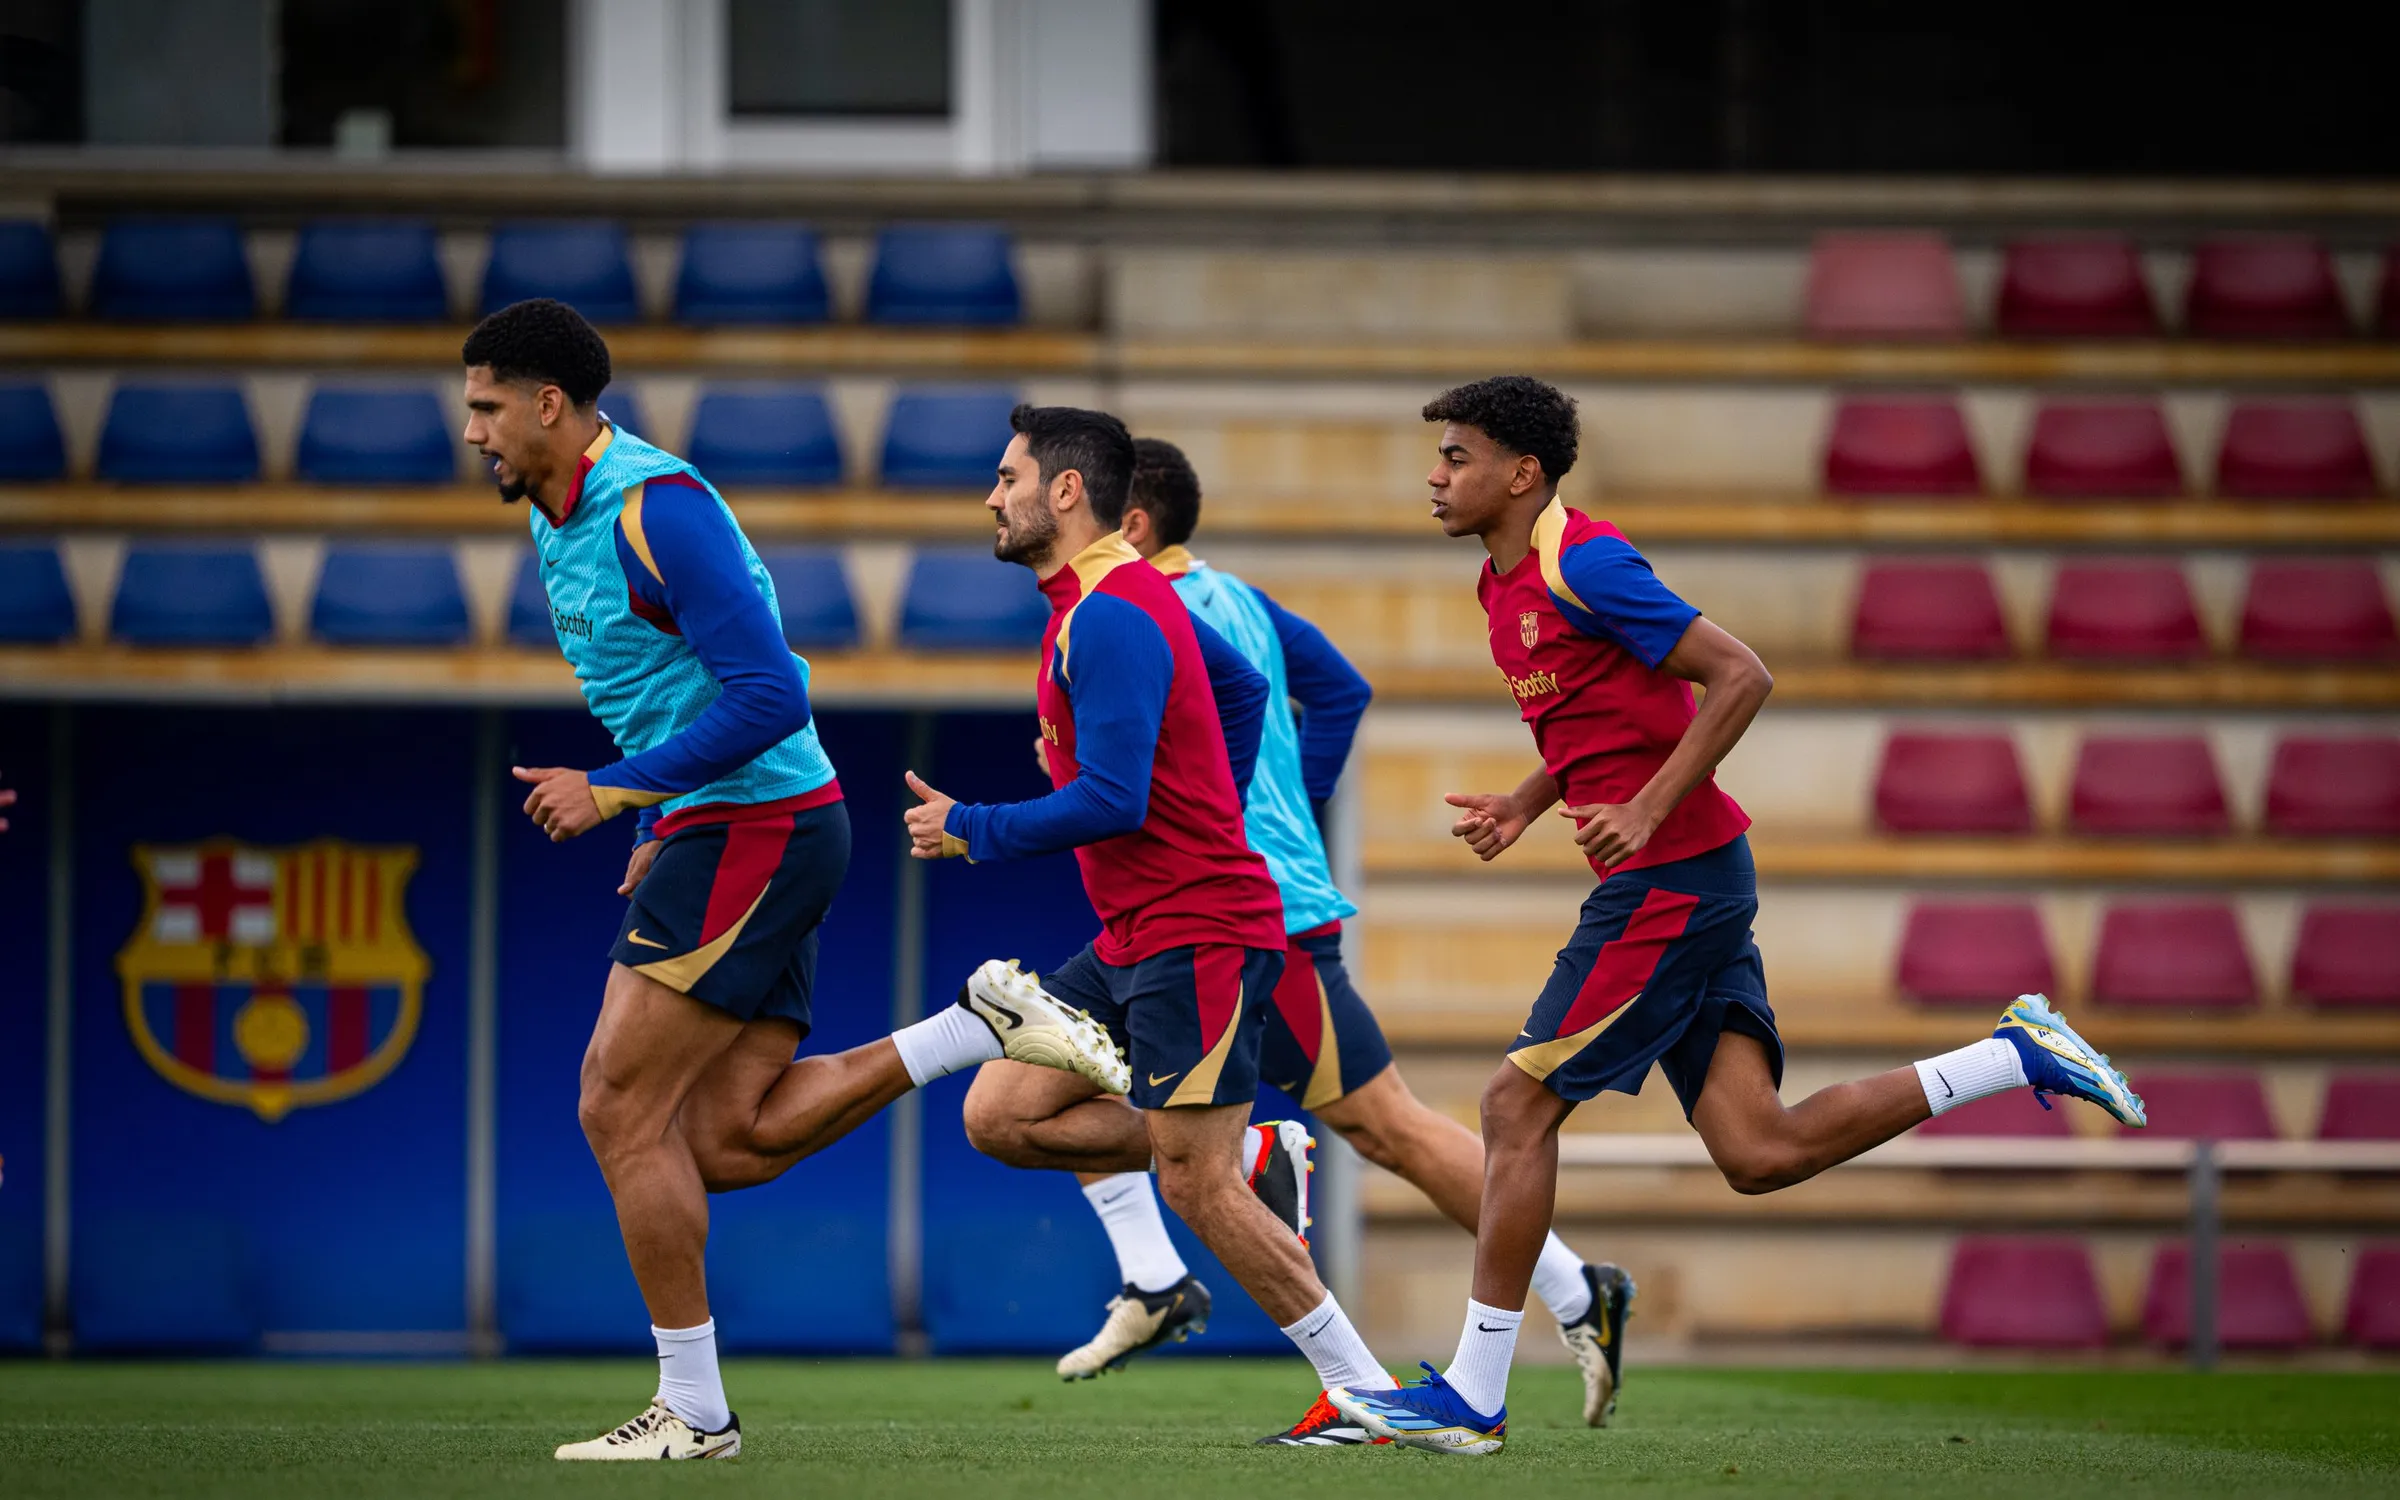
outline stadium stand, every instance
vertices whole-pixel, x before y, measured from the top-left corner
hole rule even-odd
[[[2182,661],[2203,657],[2209,650],[2184,568],[2172,561],[2123,560],[2091,562],[2062,562],[2054,575],[2046,629],[2047,648],[2054,657],[2086,661]]]
[[[925,549],[916,555],[904,588],[898,635],[902,646],[931,650],[1023,650],[1040,645],[1050,614],[1050,606],[1024,568],[995,560],[986,549]]]
[[[674,298],[674,320],[694,326],[737,324],[808,324],[828,321],[830,308],[816,232],[801,224],[719,222],[691,225],[685,232]]]
[[[2320,1007],[2400,1008],[2400,906],[2326,902],[2313,905],[2303,911],[2293,952],[2291,987],[2294,997]]]
[[[2230,1140],[2272,1140],[2280,1137],[2262,1083],[2254,1073],[2216,1069],[2190,1072],[2140,1071],[2133,1082],[2149,1110],[2148,1138]]]
[[[2024,485],[2029,494],[2053,498],[2125,497],[2170,498],[2184,493],[2184,479],[2162,408],[2155,400],[2052,401],[2045,401],[2036,411],[2026,453]]]
[[[2005,248],[1995,321],[2000,334],[2010,337],[2099,338],[2144,338],[2157,336],[2161,326],[2136,245],[2127,238],[2078,238],[2012,241]]]
[[[597,403],[601,412],[622,429],[649,440],[650,429],[645,422],[643,409],[634,387],[619,380],[604,389]]]
[[[2290,1256],[2281,1245],[2235,1243],[2219,1248],[2215,1323],[2221,1347],[2236,1350],[2294,1350],[2314,1342],[2313,1329]],[[2193,1295],[2189,1245],[2178,1243],[2161,1246],[2154,1256],[2144,1297],[2142,1320],[2144,1339],[2155,1345],[2178,1349],[2189,1343]]]
[[[110,632],[117,640],[144,646],[247,646],[263,642],[274,633],[273,614],[255,552],[247,546],[140,544],[127,549],[112,606]]]
[[[2374,561],[2364,559],[2262,560],[2252,566],[2242,607],[2239,637],[2245,654],[2273,660],[2387,660],[2400,653],[2392,611]]]
[[[2239,1009],[2257,1003],[2256,975],[2234,909],[2223,901],[2199,900],[2112,905],[2104,912],[2095,951],[2091,991],[2094,999],[2106,1005],[2192,1009]]]
[[[395,544],[352,544],[330,548],[324,559],[312,608],[311,629],[315,637],[331,645],[444,647],[466,643],[470,633],[469,615],[454,556],[448,547]]]
[[[2064,1350],[2101,1348],[2108,1340],[2107,1320],[2089,1250],[2073,1238],[1963,1237],[1953,1251],[1941,1300],[1939,1327],[1944,1340],[1973,1347]]]
[[[56,318],[61,312],[62,298],[54,245],[48,226],[38,220],[0,219],[0,319],[21,320]]]
[[[2376,494],[2379,486],[2358,412],[2351,400],[2253,399],[2236,402],[2227,417],[2218,459],[2217,490],[2222,495],[2248,499],[2361,499]]]
[[[301,480],[328,485],[397,484],[431,485],[452,482],[459,473],[459,444],[439,401],[432,391],[317,387],[309,398],[297,445],[294,469]]]
[[[2022,993],[2057,993],[2057,975],[2039,912],[2029,900],[1996,901],[1918,902],[1910,907],[1898,949],[1897,987],[1908,1000],[1921,1004],[1985,1007],[2000,1004]]]
[[[865,312],[870,323],[914,325],[1007,326],[1022,320],[1021,295],[1012,262],[1013,242],[1004,228],[967,224],[918,224],[887,227],[877,237]]]
[[[522,554],[513,576],[505,627],[505,638],[511,645],[556,650],[557,638],[546,593],[541,582],[541,566],[537,553],[528,550]]]
[[[760,557],[773,581],[787,642],[796,649],[855,647],[861,635],[857,611],[841,554],[832,548],[760,548]]]
[[[2085,739],[2078,750],[2071,785],[2069,819],[2074,832],[2087,835],[2167,837],[2223,836],[2231,827],[2223,786],[2208,742],[2200,735],[2164,736],[2095,736]]]
[[[1838,495],[1970,495],[1982,492],[1983,483],[1961,410],[1954,399],[1944,396],[1901,399],[1853,396],[1844,398],[1836,410],[1824,455],[1823,480],[1826,491]]]
[[[844,477],[844,462],[832,411],[824,388],[810,382],[712,386],[703,392],[697,404],[685,448],[688,459],[713,485],[724,486],[820,486],[836,484]]]
[[[1873,787],[1876,821],[1887,830],[1900,833],[2025,833],[2033,830],[2032,811],[2015,745],[2005,734],[1903,730],[1889,735]]]
[[[1858,659],[1888,661],[1991,660],[2013,654],[1998,593],[1989,570],[1980,561],[1955,562],[1875,562],[1864,571],[1853,616],[1850,653]]]
[[[315,220],[300,227],[283,305],[284,316],[299,321],[384,324],[442,322],[449,314],[449,299],[440,263],[435,226],[428,220],[344,220]]]
[[[2388,339],[2400,338],[2400,243],[2386,247],[2382,259],[2374,329],[2379,336]]]
[[[2400,1243],[2361,1245],[2356,1254],[2345,1311],[2344,1328],[2346,1340],[2359,1347],[2377,1350],[2400,1350]]]
[[[894,488],[989,490],[997,458],[1010,441],[1009,415],[1018,398],[1011,389],[976,386],[941,386],[900,388],[889,405],[879,468],[883,483]]]
[[[47,387],[34,380],[0,385],[0,480],[19,483],[63,479],[68,468],[64,442]]]
[[[603,324],[632,323],[641,313],[624,229],[609,221],[512,221],[494,225],[479,304],[483,314],[527,298],[550,297],[575,307],[593,322]]]
[[[235,483],[254,480],[260,475],[260,452],[243,391],[233,384],[119,385],[111,398],[98,449],[97,472],[101,478],[124,483]]]
[[[78,629],[75,605],[58,551],[54,546],[0,545],[0,643],[48,643],[71,639]]]
[[[89,294],[89,309],[94,317],[125,322],[235,322],[255,316],[255,291],[241,226],[230,218],[129,218],[111,222],[103,236]]]
[[[2270,765],[2265,818],[2267,831],[2278,836],[2400,837],[2400,735],[2338,737],[2290,736],[2277,742]]]
[[[2303,236],[2267,236],[2204,240],[2196,248],[2185,308],[2186,331],[2201,337],[2229,339],[2290,339],[2339,338],[2351,330],[2330,254],[2323,242]]]
[[[2337,1073],[2328,1079],[2316,1134],[2319,1140],[2400,1140],[2400,1072],[2384,1071],[2369,1073]]]
[[[1949,245],[1940,235],[1832,233],[1817,238],[1812,252],[1806,291],[1806,326],[1812,337],[1831,339],[1960,338],[1967,332],[1965,310]]]

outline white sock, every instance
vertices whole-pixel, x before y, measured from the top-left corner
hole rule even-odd
[[[956,1004],[945,1006],[925,1019],[891,1034],[913,1085],[921,1087],[934,1080],[1002,1057],[1001,1043],[988,1024]]]
[[[1934,1116],[1965,1103],[2029,1084],[2022,1059],[2014,1045],[1998,1037],[1991,1037],[1914,1064]]]
[[[652,1326],[661,1365],[657,1400],[698,1431],[721,1432],[731,1420],[720,1376],[713,1318],[694,1328],[668,1329]]]
[[[1470,1298],[1458,1350],[1443,1377],[1473,1409],[1486,1416],[1498,1415],[1504,1407],[1508,1375],[1524,1312],[1492,1308]]]
[[[1086,1185],[1081,1189],[1105,1228],[1116,1255],[1122,1280],[1141,1291],[1156,1293],[1173,1285],[1188,1275],[1188,1268],[1169,1239],[1148,1173],[1125,1171]]]
[[[1588,1311],[1592,1299],[1590,1289],[1584,1277],[1582,1258],[1552,1232],[1546,1239],[1532,1276],[1532,1288],[1562,1327],[1578,1320]]]
[[[1313,1365],[1325,1389],[1344,1388],[1379,1390],[1394,1389],[1398,1383],[1377,1361],[1330,1291],[1322,1303],[1299,1321],[1281,1329]]]

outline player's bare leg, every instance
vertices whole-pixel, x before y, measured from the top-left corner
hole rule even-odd
[[[1743,1194],[1763,1194],[1799,1183],[1906,1132],[1931,1117],[1926,1091],[1915,1066],[1905,1066],[1866,1078],[1832,1085],[1789,1107],[1781,1102],[1766,1046],[1750,1035],[1729,1031],[1721,1034],[1691,1120],[1730,1187]]]
[[[971,1084],[962,1111],[965,1134],[978,1151],[1009,1166],[1100,1175],[1149,1170],[1154,1150],[1143,1114],[1118,1096],[1108,1095],[1073,1074],[1003,1060],[983,1065]]]
[[[1251,1108],[1248,1104],[1151,1110],[1143,1112],[1156,1162],[1160,1194],[1279,1326],[1292,1324],[1326,1301],[1326,1291],[1305,1248],[1248,1187],[1241,1157]]]
[[[732,1191],[769,1182],[801,1160],[841,1139],[914,1087],[896,1047],[887,1037],[837,1054],[793,1058],[801,1040],[795,1023],[772,1017],[751,1022],[703,1074],[686,1100],[679,1120],[708,1192]],[[1014,1064],[993,1064],[1064,1077],[1049,1070]]]

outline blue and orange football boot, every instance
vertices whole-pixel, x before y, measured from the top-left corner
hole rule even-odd
[[[2038,1102],[2048,1110],[2047,1095],[2061,1095],[2094,1103],[2124,1125],[2139,1128],[2147,1125],[2146,1107],[2123,1073],[2115,1069],[2108,1058],[2079,1036],[2042,994],[2026,994],[2007,1007],[1993,1035],[2016,1047]]]
[[[1505,1442],[1506,1408],[1491,1416],[1475,1411],[1430,1363],[1420,1363],[1426,1378],[1387,1391],[1329,1390],[1325,1398],[1343,1415],[1374,1436],[1399,1445],[1455,1455],[1484,1456],[1499,1452]]]

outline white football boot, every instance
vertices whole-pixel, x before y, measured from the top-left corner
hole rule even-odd
[[[615,1429],[588,1441],[558,1446],[554,1458],[567,1461],[669,1461],[734,1458],[742,1449],[738,1416],[729,1416],[727,1428],[715,1433],[700,1432],[655,1399],[640,1415]]]
[[[1071,1007],[1043,990],[1036,975],[1023,972],[1015,960],[991,960],[978,967],[962,987],[957,1003],[990,1027],[1010,1060],[1072,1072],[1111,1094],[1123,1095],[1130,1091],[1131,1073],[1127,1059],[1103,1027],[1085,1011]]]

